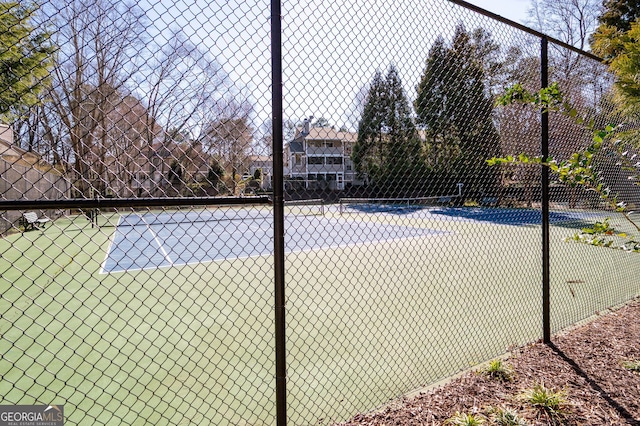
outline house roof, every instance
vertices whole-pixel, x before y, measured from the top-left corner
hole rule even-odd
[[[0,125],[0,159],[3,160],[12,165],[19,165],[25,167],[31,167],[41,171],[59,175],[62,173],[52,165],[43,159],[39,153],[28,151],[14,144],[13,132],[10,126]]]
[[[251,155],[250,157],[249,155],[249,160],[253,162],[268,162],[272,161],[270,156],[260,155]]]
[[[291,152],[304,152],[303,145],[302,141],[293,141],[289,143],[289,148]]]
[[[0,141],[3,141],[9,144],[9,145],[13,144],[13,133],[12,129],[8,125],[2,124],[0,124]]]
[[[27,151],[17,146],[10,143],[4,138],[0,137],[0,159],[12,165],[17,165],[25,167],[31,167],[39,170],[43,172],[53,173],[59,175],[61,174],[59,170],[43,159],[38,153]]]
[[[17,146],[12,144],[12,137],[7,138],[5,134],[0,127],[0,157],[6,161],[13,163],[20,163],[23,165],[29,165],[36,164],[41,161],[41,157],[36,153],[27,151]]]
[[[330,127],[311,127],[308,134],[303,133],[301,130],[298,130],[294,139],[292,140],[295,142],[302,142],[302,140],[337,140],[345,142],[351,142],[355,143],[357,140],[357,133],[353,132],[346,132],[338,131]]]

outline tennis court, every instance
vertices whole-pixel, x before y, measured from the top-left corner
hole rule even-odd
[[[526,208],[478,207],[442,207],[424,204],[422,198],[416,199],[403,199],[399,202],[371,199],[362,200],[358,199],[345,200],[340,202],[338,209],[341,216],[353,218],[360,215],[374,217],[378,216],[382,217],[389,216],[400,217],[404,220],[418,219],[441,222],[466,222],[487,223],[497,225],[528,226],[540,226],[542,222],[542,213],[540,209]],[[551,210],[549,214],[549,221],[551,225],[574,228],[580,228],[591,225],[594,220],[600,221],[611,215],[605,212],[570,210]]]
[[[119,216],[114,234],[101,270],[106,273],[140,270],[273,254],[273,211],[262,207],[192,211],[132,213]],[[451,232],[422,226],[406,226],[407,222],[371,220],[362,220],[398,216],[436,223],[463,221],[518,226],[539,226],[542,219],[540,210],[528,209],[438,207],[410,204],[377,203],[372,199],[365,203],[348,203],[326,208],[331,214],[325,217],[325,206],[309,204],[297,206],[285,216],[285,249],[288,253],[435,235]],[[595,220],[602,220],[606,215],[586,212],[551,211],[550,224],[578,229]]]
[[[273,217],[269,209],[257,208],[205,211],[149,213],[121,215],[101,271],[106,273],[174,266],[273,254]],[[439,235],[449,232],[437,230],[390,224],[325,217],[321,215],[292,213],[285,217],[285,249],[287,253],[321,249],[434,235]]]
[[[194,424],[273,424],[273,321],[272,236],[273,210],[265,206],[119,214],[113,216],[115,228],[91,227],[84,217],[60,219],[42,231],[17,234],[6,240],[14,247],[2,268],[0,283],[5,288],[3,314],[9,321],[2,335],[14,344],[4,358],[25,360],[25,367],[14,368],[6,375],[4,394],[16,401],[42,376],[49,379],[44,399],[90,384],[90,379],[110,379],[109,393],[97,386],[67,402],[75,408],[72,422],[80,424],[86,415],[108,425],[116,411],[123,410],[122,423],[180,422],[194,403],[203,408],[189,419]],[[540,338],[540,226],[513,226],[516,222],[535,218],[534,210],[432,207],[410,213],[339,213],[337,205],[325,206],[325,214],[288,209],[286,216],[287,281],[288,401],[291,424],[323,424],[319,419],[343,420],[366,407],[376,407],[389,398],[434,381],[504,352],[508,346]],[[604,213],[572,211],[560,216],[551,230],[555,266],[569,258],[577,267],[556,267],[552,282],[553,331],[637,294],[637,277],[633,269],[618,270],[628,253],[562,242],[574,232],[566,227],[570,218]],[[37,341],[50,337],[61,346],[54,351],[42,350]],[[162,416],[142,411],[150,405],[167,407]],[[603,285],[615,274],[616,285]],[[33,321],[40,316],[52,321]]]

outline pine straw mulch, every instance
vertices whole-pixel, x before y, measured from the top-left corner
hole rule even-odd
[[[469,372],[441,387],[420,393],[416,396],[399,400],[374,413],[356,415],[341,426],[441,425],[458,423],[446,422],[457,413],[473,414],[484,421],[483,425],[496,425],[495,409],[499,408],[512,410],[529,425],[640,425],[640,373],[625,367],[629,362],[640,361],[640,298],[619,309],[601,316],[593,321],[554,337],[549,347],[540,342],[516,349],[502,363],[511,367],[514,373],[510,381],[491,378],[479,371]],[[557,413],[533,406],[522,398],[523,393],[540,384],[551,391],[564,392],[565,402]]]

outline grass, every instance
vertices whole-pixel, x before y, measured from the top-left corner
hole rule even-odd
[[[535,408],[543,411],[553,417],[557,417],[562,415],[567,403],[567,394],[563,391],[556,391],[547,388],[542,384],[536,384],[533,388],[525,390],[521,395],[522,400]]]
[[[91,229],[85,220],[59,219],[45,230],[13,235],[0,241],[0,332],[7,343],[0,348],[0,403],[64,403],[71,424],[145,424],[149,423],[274,424],[275,408],[273,297],[273,257],[265,256],[114,274],[99,274],[114,228]],[[508,346],[536,340],[541,332],[539,229],[461,222],[435,222],[388,215],[360,215],[339,220],[366,220],[449,230],[455,232],[445,237],[426,237],[289,254],[286,259],[288,411],[290,425],[339,420],[380,405],[391,398],[501,354]],[[552,282],[554,329],[629,298],[640,290],[633,274],[624,275],[626,254],[560,242],[551,260],[576,262],[580,267],[562,269]],[[577,276],[590,278],[571,297],[564,282]],[[616,270],[616,287],[606,292],[607,270]],[[567,229],[552,229],[552,242],[567,234]],[[300,226],[313,226],[312,218],[302,218]],[[595,268],[594,252],[601,265]]]
[[[481,373],[491,378],[504,381],[512,381],[514,372],[512,368],[500,359],[490,361],[488,366],[481,371]]]
[[[640,360],[633,360],[629,361],[625,361],[622,363],[623,367],[631,371],[638,372],[640,372]]]
[[[474,414],[462,413],[457,412],[455,415],[445,421],[445,425],[460,426],[478,426],[484,424],[485,420],[479,415]]]

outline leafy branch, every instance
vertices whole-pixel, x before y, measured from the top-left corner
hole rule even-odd
[[[614,137],[620,133],[620,127],[609,125],[602,129],[596,128],[593,119],[589,120],[581,115],[564,97],[556,82],[537,92],[529,92],[519,84],[506,89],[505,93],[498,99],[497,104],[502,107],[514,104],[532,105],[546,112],[556,112],[568,117],[578,124],[583,126],[593,134],[591,144],[582,150],[573,153],[568,159],[559,161],[551,157],[531,156],[524,153],[489,159],[487,163],[492,166],[504,164],[527,164],[545,166],[557,175],[559,181],[570,187],[581,187],[588,191],[595,192],[608,207],[621,214],[636,231],[640,233],[640,227],[632,218],[626,202],[620,201],[606,184],[602,175],[595,167],[596,158],[604,151],[615,153],[620,160],[617,164],[624,170],[637,172],[629,178],[637,182],[640,174],[640,162],[634,163],[637,154],[631,153],[627,150],[623,151],[625,144]],[[591,227],[583,228],[580,233],[576,233],[571,240],[592,245],[620,249],[627,251],[640,252],[640,241],[636,238],[614,229],[606,218],[603,222],[597,222]]]

